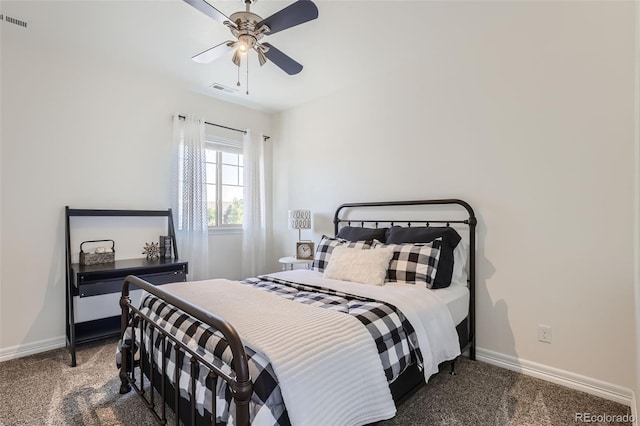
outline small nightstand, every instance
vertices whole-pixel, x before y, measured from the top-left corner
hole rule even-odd
[[[292,256],[287,257],[283,257],[278,260],[283,265],[282,267],[283,271],[288,269],[293,270],[295,265],[304,264],[308,270],[310,269],[312,262],[313,264],[313,259],[298,259]]]

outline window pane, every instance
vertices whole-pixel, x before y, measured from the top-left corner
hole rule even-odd
[[[243,187],[231,186],[222,185],[222,224],[227,225],[231,225],[235,224],[238,225],[242,224],[243,210]]]
[[[208,220],[208,226],[212,227],[213,226],[217,226],[217,218],[216,203],[217,199],[216,192],[216,186],[208,184],[207,187],[207,198]]]
[[[215,184],[216,182],[216,177],[217,173],[216,172],[216,165],[214,164],[207,163],[206,166],[206,182],[210,184]]]
[[[217,162],[216,161],[216,155],[217,151],[210,149],[206,149],[206,162],[213,163]]]
[[[239,155],[237,154],[222,152],[222,163],[227,164],[234,165],[238,165],[238,159]]]
[[[233,148],[228,149],[215,145],[211,145],[206,150],[206,158],[205,162],[207,189],[208,226],[213,227],[222,225],[233,226],[242,225],[243,173],[243,158],[241,149]]]
[[[238,172],[239,167],[235,166],[231,166],[223,164],[222,166],[222,185],[239,185]]]

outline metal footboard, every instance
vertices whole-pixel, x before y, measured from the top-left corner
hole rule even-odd
[[[121,380],[120,394],[128,393],[133,388],[143,399],[157,421],[163,424],[167,423],[166,407],[167,403],[167,358],[173,350],[175,362],[173,382],[174,386],[174,400],[175,424],[179,425],[181,416],[180,409],[180,367],[187,353],[190,357],[190,373],[191,378],[190,415],[191,424],[196,425],[196,379],[202,366],[209,370],[208,381],[212,390],[211,413],[211,425],[216,425],[216,381],[219,376],[230,386],[236,406],[235,420],[237,425],[249,425],[249,403],[253,390],[253,384],[249,375],[248,360],[244,347],[235,329],[223,319],[167,292],[137,277],[129,275],[124,281],[120,303],[122,311],[121,326],[121,366],[119,376]],[[129,289],[131,283],[199,320],[222,333],[233,355],[232,369],[237,377],[232,377],[208,361],[152,320],[130,302]],[[154,355],[155,349],[154,334],[161,338],[161,384],[154,383],[154,368],[160,367],[156,364]],[[125,343],[125,332],[131,327],[131,344],[135,346],[137,330],[140,334],[139,378],[135,377],[136,349]],[[142,334],[146,328],[150,328],[151,338],[150,357],[146,356],[145,340]],[[158,386],[161,400],[160,414],[157,412],[154,391]],[[149,372],[150,392],[145,392],[145,362]]]

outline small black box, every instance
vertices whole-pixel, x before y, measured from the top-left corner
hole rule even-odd
[[[172,256],[172,240],[170,236],[160,236],[159,239],[159,250],[160,258],[164,259],[173,257]]]

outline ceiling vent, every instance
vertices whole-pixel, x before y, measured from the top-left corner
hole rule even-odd
[[[5,21],[22,27],[27,28],[27,22],[8,16],[6,16],[2,14],[0,14],[0,21]]]
[[[237,92],[238,90],[218,83],[214,83],[210,85],[211,88],[227,93],[233,94]]]

